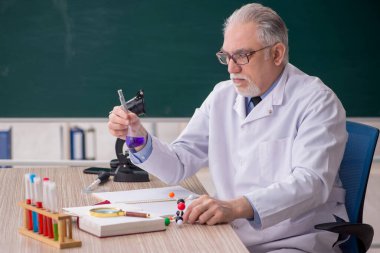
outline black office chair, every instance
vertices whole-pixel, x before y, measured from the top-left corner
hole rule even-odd
[[[317,229],[326,230],[332,232],[339,233],[338,243],[345,240],[340,246],[344,253],[349,253],[366,252],[371,245],[374,233],[372,226],[362,223],[362,218],[364,202],[369,174],[379,134],[379,130],[373,127],[358,123],[347,121],[346,127],[349,135],[344,154],[340,167],[339,174],[341,180],[346,191],[345,203],[347,210],[350,222],[346,222],[338,217],[335,217],[337,221],[330,223],[319,224],[314,227]]]

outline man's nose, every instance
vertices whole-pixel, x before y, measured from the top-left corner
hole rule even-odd
[[[237,73],[241,72],[241,66],[239,66],[239,65],[235,63],[233,59],[229,59],[228,66],[228,71],[231,75],[233,73]]]

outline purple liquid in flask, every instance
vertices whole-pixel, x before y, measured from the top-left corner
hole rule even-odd
[[[133,148],[143,145],[144,143],[145,138],[143,137],[139,137],[127,136],[126,139],[126,144],[128,148]]]

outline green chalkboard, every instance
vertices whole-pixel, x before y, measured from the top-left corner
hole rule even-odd
[[[218,64],[215,54],[223,43],[222,26],[225,18],[247,1],[222,0],[218,1],[130,0],[0,0],[0,117],[106,117],[110,109],[119,103],[116,89],[123,89],[126,98],[132,97],[140,88],[145,90],[147,117],[189,117],[206,97],[216,83],[229,77],[225,66]],[[380,116],[380,89],[377,70],[380,65],[380,34],[380,9],[377,1],[290,1],[259,1],[273,8],[282,16],[289,28],[290,48],[290,62],[309,74],[318,76],[337,93],[350,116]]]

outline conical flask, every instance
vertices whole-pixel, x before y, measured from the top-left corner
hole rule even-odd
[[[126,146],[130,149],[134,149],[144,144],[145,142],[145,137],[140,134],[130,126],[128,126],[128,129],[126,139]]]

